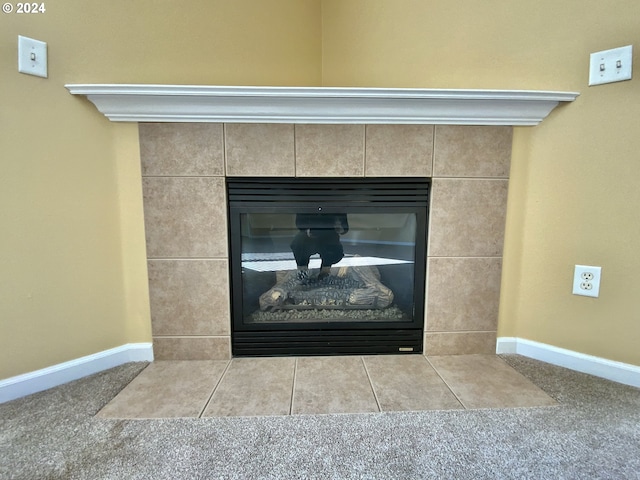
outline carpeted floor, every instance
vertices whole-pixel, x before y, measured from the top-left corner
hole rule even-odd
[[[559,402],[561,407],[433,411],[427,412],[149,420],[109,420],[93,416],[142,370],[144,363],[125,365],[54,389],[0,405],[0,479],[9,479],[338,479],[640,479],[640,390],[510,354],[502,358]]]

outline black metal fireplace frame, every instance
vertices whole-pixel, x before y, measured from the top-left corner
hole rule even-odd
[[[257,356],[375,354],[421,353],[423,344],[428,208],[431,182],[429,178],[283,178],[263,177],[259,178],[227,177],[230,274],[231,281],[232,351],[233,356]],[[326,213],[371,212],[372,208],[379,212],[415,213],[417,223],[414,259],[414,308],[412,322],[332,322],[257,324],[244,323],[243,301],[241,244],[232,240],[241,236],[241,214],[258,212],[273,213],[296,211],[311,212],[321,210]]]

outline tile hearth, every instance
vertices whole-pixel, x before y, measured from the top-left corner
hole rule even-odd
[[[404,411],[554,406],[558,403],[495,355],[424,356],[420,355],[381,355],[367,356],[235,358],[231,360],[157,361],[152,363],[108,404],[97,415],[104,418],[145,418],[210,417],[347,413],[366,413]]]

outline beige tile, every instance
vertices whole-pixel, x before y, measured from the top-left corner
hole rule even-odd
[[[198,417],[205,406],[227,365],[227,361],[199,361],[165,362],[153,362],[144,370],[107,405],[97,415],[101,417],[112,418],[156,418],[179,417]]]
[[[437,258],[428,259],[428,266],[427,331],[479,331],[496,330],[500,295],[501,270],[502,260],[496,257],[482,258]]]
[[[228,273],[228,260],[148,260],[148,266],[150,301],[153,334],[158,336],[167,335],[230,335],[230,327]]]
[[[153,175],[182,176],[193,176],[206,175],[215,176],[224,175],[224,161],[222,135],[222,124],[208,123],[141,123],[139,127],[140,151],[143,176]]]
[[[466,408],[499,408],[545,406],[557,405],[557,403],[542,390],[495,355],[467,355],[459,356],[428,357],[430,362],[461,401]]]
[[[295,176],[294,136],[294,126],[290,124],[225,124],[226,173],[230,176]]]
[[[434,125],[366,125],[366,159],[365,176],[431,176],[432,172],[433,138]]]
[[[386,355],[364,357],[366,367],[382,411],[412,411],[462,408],[462,406],[423,355],[404,355],[400,356]]]
[[[242,416],[265,415],[288,415],[290,411],[294,372],[295,358],[234,358],[222,381],[216,390],[202,416]]]
[[[431,215],[429,238],[429,256],[501,256],[503,247],[508,185],[508,180],[444,179],[434,179],[432,184]]]
[[[153,336],[153,342],[154,358],[157,360],[227,360],[231,358],[230,336],[225,336],[210,337],[204,336],[182,337],[163,337]]]
[[[147,253],[149,258],[184,257],[225,257],[227,253],[226,214],[225,188],[223,179],[212,177],[191,177],[187,178],[173,177],[152,177],[143,179],[144,207]]]
[[[511,155],[512,135],[513,129],[509,126],[471,126],[437,125],[435,131],[434,164],[434,176],[469,177],[509,177],[509,172]]]
[[[336,356],[334,357],[307,357],[297,359],[292,411],[295,414],[354,413],[375,412],[379,411],[372,389],[365,370],[362,358],[354,356],[350,357]]]
[[[424,351],[426,355],[454,355],[477,354],[491,354],[495,353],[497,336],[495,331],[490,331],[484,332],[480,331],[478,332],[429,332],[425,333]]]
[[[364,125],[295,125],[296,157],[296,176],[325,177],[360,177],[364,175]]]

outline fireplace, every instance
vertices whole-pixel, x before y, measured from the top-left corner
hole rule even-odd
[[[513,126],[536,126],[560,103],[571,102],[578,96],[576,92],[295,87],[258,87],[102,84],[98,85],[65,85],[73,95],[84,95],[112,122],[139,122],[140,150],[152,336],[155,359],[172,360],[230,359],[232,323],[230,308],[231,288],[226,179],[238,177],[296,178],[300,181],[319,176],[329,180],[351,178],[431,178],[424,306],[416,302],[415,309],[424,308],[423,354],[441,355],[495,352],[511,147]]]
[[[250,312],[248,308],[239,318],[234,296],[242,287],[235,284],[230,272],[237,272],[242,255],[228,238],[232,228],[239,228],[228,202],[227,185],[264,178],[270,189],[281,192],[299,183],[303,192],[311,191],[308,181],[320,181],[333,188],[342,182],[385,185],[404,182],[428,183],[428,222],[426,245],[416,249],[415,279],[425,278],[424,288],[414,285],[415,320],[424,321],[421,340],[423,353],[431,355],[495,352],[495,347],[512,132],[509,126],[228,124],[204,123],[141,123],[140,135],[150,300],[155,358],[162,359],[222,359],[232,357],[232,345],[241,335],[263,338],[277,334],[265,327],[243,332],[235,324]],[[244,217],[248,241],[279,242],[278,249],[266,253],[291,253],[290,246],[295,230],[295,208],[282,217]],[[354,251],[347,241],[361,230],[357,216],[347,212],[350,233],[339,237],[347,255],[407,260],[388,252]],[[251,294],[254,308],[258,304],[260,295],[275,286],[272,275]],[[400,303],[406,290],[387,278],[382,282]],[[266,232],[275,221],[286,226],[281,239],[268,239]],[[396,352],[405,347],[420,351],[420,343],[395,342],[389,348]],[[360,328],[341,328],[341,335],[363,333]],[[317,274],[317,259],[312,259],[309,268],[312,274]],[[358,196],[352,192],[341,199],[354,200]],[[284,185],[275,187],[278,180],[285,180]]]
[[[417,353],[423,351],[424,305],[428,200],[430,181],[426,178],[306,178],[227,178],[231,280],[232,352],[233,356],[252,355],[364,354],[398,353]]]

